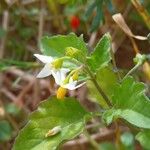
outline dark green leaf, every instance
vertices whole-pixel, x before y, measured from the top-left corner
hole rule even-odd
[[[10,139],[12,134],[12,129],[9,123],[10,122],[4,121],[6,120],[1,120],[0,123],[0,141],[6,141]]]
[[[94,1],[88,8],[85,14],[84,19],[87,20],[92,13],[93,11],[96,6],[96,1]]]
[[[101,143],[100,146],[100,150],[116,150],[116,149],[113,143],[107,142],[103,142],[105,143]]]
[[[15,150],[21,150],[34,149],[39,150],[43,149],[46,150],[50,150],[48,149],[54,150],[63,142],[67,140],[69,140],[75,137],[81,133],[83,131],[86,117],[90,116],[90,114],[84,110],[76,99],[72,98],[66,98],[63,100],[59,100],[53,97],[41,103],[37,111],[34,112],[30,117],[30,121],[20,133],[16,140],[16,141],[13,148]],[[50,130],[57,126],[60,126],[61,130],[60,132],[53,136],[47,137],[45,137],[49,130]]]
[[[106,0],[105,2],[108,8],[108,9],[111,13],[115,13],[115,7],[113,5],[111,0]]]
[[[5,110],[6,112],[15,116],[19,114],[20,110],[14,103],[10,103],[5,106]]]
[[[96,15],[93,20],[92,23],[90,30],[90,32],[92,32],[96,30],[99,26],[103,19],[103,14],[102,7],[97,6],[97,10],[96,8],[97,12],[96,10]]]

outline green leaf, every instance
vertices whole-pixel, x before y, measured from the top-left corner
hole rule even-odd
[[[90,14],[91,16],[97,4],[95,0],[92,4],[90,4],[86,11],[84,16],[84,20],[87,21],[87,20],[90,16]]]
[[[121,136],[120,141],[121,139],[122,146],[124,150],[135,150],[134,145],[135,145],[134,142],[134,136],[129,132],[124,132]]]
[[[19,109],[14,103],[10,103],[5,106],[5,111],[10,114],[14,116],[15,116],[19,115],[20,111],[20,107]]]
[[[93,20],[92,23],[90,31],[91,32],[95,31],[99,26],[103,19],[103,9],[102,8],[103,4],[103,0],[96,0],[96,8],[97,12],[96,10],[96,15]]]
[[[105,143],[101,143],[100,146],[100,150],[116,150],[116,149],[113,143],[107,142],[103,142]]]
[[[150,150],[150,141],[149,143],[150,137],[150,130],[146,130],[139,132],[136,136],[136,140],[138,140],[143,147],[147,149],[145,150]]]
[[[66,98],[63,100],[59,100],[54,97],[52,97],[46,101],[42,102],[39,107],[37,111],[36,111],[30,116],[30,120],[29,122],[23,129],[18,136],[14,145],[13,149],[16,150],[28,150],[26,149],[39,150],[43,149],[46,150],[50,150],[48,149],[54,150],[62,143],[67,140],[69,140],[75,137],[80,134],[83,130],[84,129],[85,121],[90,115],[90,113],[86,112],[81,106],[77,100],[73,98]],[[61,129],[62,130],[55,135],[46,138],[45,136],[48,132],[48,131],[52,129],[57,126],[60,126]]]
[[[107,66],[109,67],[105,67],[98,70],[96,74],[96,79],[98,83],[101,87],[105,93],[109,98],[110,99],[111,99],[114,92],[114,89],[117,85],[116,86],[117,80],[116,74],[113,71],[111,66]],[[94,85],[92,81],[89,80],[87,83],[87,84],[89,91],[89,95],[90,99],[99,103],[105,108],[107,108],[107,105],[105,101],[101,95],[99,93],[97,89]]]
[[[12,134],[12,129],[8,121],[4,120],[1,120],[0,123],[0,141],[6,141],[10,139]]]
[[[108,33],[104,35],[100,40],[96,46],[93,53],[91,55],[87,60],[88,64],[92,71],[95,71],[99,69],[100,68],[107,66],[111,59],[111,53],[110,55],[111,45],[111,38],[109,34]]]
[[[85,43],[81,37],[77,37],[75,34],[71,33],[67,35],[60,35],[49,37],[47,36],[42,38],[41,43],[41,50],[44,55],[47,55],[55,57],[61,57],[65,55],[65,49],[68,47],[73,47],[79,50],[81,50],[81,51],[84,56],[87,52],[86,44]]]
[[[104,119],[107,124],[109,124],[114,120],[117,118],[122,118],[129,122],[130,123],[138,127],[149,129],[150,127],[150,103],[149,99],[145,94],[145,87],[143,83],[137,82],[131,77],[127,77],[129,78],[124,79],[122,83],[116,87],[114,91],[114,95],[112,99],[112,102],[114,106],[114,108],[105,112],[103,116]]]

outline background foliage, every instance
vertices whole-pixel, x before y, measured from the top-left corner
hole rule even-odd
[[[36,109],[39,103],[50,96],[55,94],[56,88],[53,79],[45,79],[37,80],[35,77],[37,73],[38,69],[41,65],[33,57],[33,53],[40,53],[40,49],[45,54],[49,54],[54,56],[58,55],[60,56],[64,54],[66,45],[72,44],[72,46],[80,49],[89,56],[88,63],[92,71],[97,73],[96,78],[100,83],[105,92],[112,101],[114,107],[103,114],[103,123],[99,118],[95,118],[87,123],[87,132],[98,141],[99,147],[103,150],[118,148],[118,144],[123,150],[130,149],[149,149],[149,142],[150,137],[149,130],[149,104],[147,101],[150,95],[149,90],[149,81],[150,77],[148,67],[146,63],[132,74],[134,78],[125,78],[121,84],[117,76],[117,72],[119,69],[121,78],[134,66],[133,59],[135,55],[133,44],[129,37],[122,31],[112,19],[112,15],[116,13],[122,13],[125,20],[133,33],[139,35],[147,36],[150,28],[149,18],[150,10],[150,2],[146,0],[138,1],[142,4],[145,14],[141,13],[134,3],[138,0],[127,1],[115,0],[56,0],[58,1],[50,0],[2,0],[0,4],[0,88],[0,149],[5,150],[10,149],[19,130],[26,124],[29,113]],[[107,105],[94,87],[94,85],[89,81],[86,87],[81,88],[80,90],[68,93],[68,96],[78,97],[82,105],[88,110],[96,111],[97,109],[102,111],[97,104],[98,102],[107,109]],[[70,140],[83,130],[83,125],[86,119],[82,120],[79,115],[73,115],[78,113],[71,105],[79,107],[77,102],[74,100],[64,105],[70,105],[70,110],[62,108],[64,113],[75,117],[70,119],[77,123],[69,128],[75,128],[74,133],[70,133],[68,137]],[[120,133],[116,132],[116,126],[112,122],[121,118],[132,124],[128,131],[124,133],[124,123],[118,122],[122,129]],[[149,42],[136,40],[135,43],[142,54],[149,54]],[[77,136],[77,141],[87,141],[82,144],[84,150],[88,146],[93,148],[93,142],[87,135],[85,140],[83,135]],[[42,102],[39,109],[32,115],[33,121],[25,127],[28,128],[34,126],[34,120],[38,115],[42,115],[42,111],[40,108],[47,102]],[[72,16],[76,16],[79,21],[79,24],[75,29],[72,25]],[[79,148],[81,144],[77,144],[75,139],[71,147]],[[59,34],[68,34],[68,44],[65,38]],[[101,43],[98,42],[103,35],[109,31],[111,39],[107,33],[101,40]],[[146,83],[146,92],[144,85],[135,81],[136,80]],[[68,149],[70,145],[65,144],[61,149]],[[86,115],[87,111],[78,108],[83,112],[81,116]],[[53,138],[59,138],[65,132],[65,128],[62,133]],[[110,53],[111,47],[115,56]],[[139,127],[142,128],[138,134],[137,131]],[[105,123],[110,125],[105,129]],[[46,132],[40,133],[36,131],[40,136]],[[61,122],[68,124],[65,119]],[[120,140],[116,141],[119,133]],[[58,103],[54,99],[50,102]],[[137,128],[132,131],[132,126]],[[112,58],[115,57],[115,65]],[[76,34],[69,34],[70,32],[74,32]],[[115,85],[116,81],[120,85]],[[46,107],[44,111],[49,111]],[[53,38],[52,35],[58,35]],[[77,39],[76,35],[81,37]],[[99,53],[102,58],[98,57]],[[115,95],[111,94],[115,91]],[[54,124],[59,125],[55,121]],[[61,37],[61,40],[56,39]],[[87,86],[89,91],[87,93]],[[98,123],[100,120],[101,124]],[[96,67],[101,66],[101,68]]]

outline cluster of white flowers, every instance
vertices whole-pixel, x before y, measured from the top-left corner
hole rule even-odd
[[[76,73],[71,76],[68,78],[67,79],[67,75],[71,70],[67,68],[63,68],[62,65],[63,61],[60,60],[62,59],[56,59],[50,56],[47,56],[38,54],[34,54],[34,56],[40,60],[41,62],[45,64],[43,68],[39,73],[37,76],[37,78],[42,78],[52,75],[54,77],[56,84],[60,86],[61,88],[62,89],[75,90],[76,89],[80,87],[86,83],[84,82],[80,84],[78,84],[78,77],[74,78],[74,76]],[[61,89],[61,93],[62,91]],[[60,97],[59,95],[58,97]],[[66,90],[63,90],[64,91]]]

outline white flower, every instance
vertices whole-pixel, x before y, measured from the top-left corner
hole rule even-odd
[[[80,84],[79,85],[77,80],[73,80],[72,76],[71,78],[70,78],[68,83],[65,83],[61,84],[57,91],[57,98],[59,99],[63,99],[65,96],[67,92],[67,88],[69,90],[74,90],[80,87],[86,83],[87,82],[84,82]]]
[[[55,60],[53,57],[49,56],[42,55],[38,54],[34,54],[34,56],[38,58],[39,60],[45,64],[45,65],[38,75],[37,74],[37,78],[42,78],[52,75],[54,77],[56,84],[60,85],[62,82],[63,81],[65,80],[67,72],[71,71],[70,70],[65,68],[55,68],[54,64],[53,64]]]
[[[72,71],[66,78],[62,83],[61,85],[60,83],[60,86],[57,91],[57,98],[59,99],[63,99],[65,96],[67,92],[67,88],[69,90],[74,90],[80,87],[86,83],[87,82],[84,82],[80,84],[78,84],[78,70],[74,71]]]
[[[69,90],[74,90],[84,85],[86,82],[84,82],[80,84],[79,85],[77,80],[73,80],[72,76],[69,80],[69,83],[59,85],[62,87]]]

